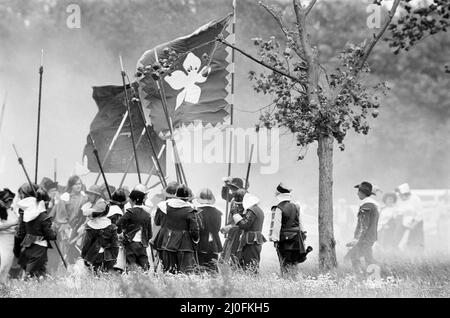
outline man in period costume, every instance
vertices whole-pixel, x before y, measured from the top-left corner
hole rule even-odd
[[[195,210],[191,202],[193,198],[192,192],[187,186],[182,184],[177,189],[175,198],[169,199],[166,203],[166,231],[164,231],[161,240],[161,248],[163,251],[163,258],[169,265],[167,270],[171,273],[188,273],[194,271],[196,264],[196,245],[199,241],[199,227],[195,213]]]
[[[46,272],[47,254],[47,249],[52,248],[50,241],[56,240],[56,233],[52,226],[51,218],[47,213],[46,203],[51,200],[44,188],[38,188],[34,195],[21,200],[17,204],[19,208],[23,210],[23,221],[25,225],[25,236],[21,245],[24,249],[20,256],[19,262],[27,276],[36,277],[45,276]]]
[[[243,214],[242,200],[242,196],[238,201],[236,198],[236,194],[239,189],[244,189],[244,179],[236,177],[234,178],[225,178],[224,180],[225,184],[222,188],[221,194],[223,199],[230,203],[230,209],[225,227],[221,229],[222,233],[226,234],[226,239],[224,243],[222,255],[222,259],[227,262],[229,261],[233,264],[239,264],[239,259],[238,250],[240,237],[243,231],[238,227],[232,225],[236,225],[235,224],[232,216],[236,214]]]
[[[372,246],[377,240],[377,233],[379,214],[378,202],[371,197],[374,193],[373,192],[372,184],[368,182],[364,182],[354,187],[358,189],[357,195],[361,200],[357,217],[357,225],[354,234],[354,240],[346,245],[351,248],[345,258],[351,260],[353,268],[358,272],[364,272],[361,267],[361,257],[364,257],[367,266],[375,262],[372,252]]]
[[[243,231],[239,241],[238,251],[239,255],[239,265],[245,270],[249,270],[257,273],[259,268],[260,256],[262,245],[266,240],[262,234],[262,230],[264,219],[264,214],[262,210],[258,205],[259,199],[255,196],[247,192],[243,189],[239,189],[235,196],[238,201],[242,198],[243,213],[237,213],[233,214],[234,227],[237,227]]]
[[[85,228],[85,232],[82,245],[82,250],[81,255],[84,260],[86,265],[94,270],[94,272],[103,271],[111,271],[116,262],[119,248],[117,230],[117,226],[111,222],[107,215],[109,211],[109,207],[105,201],[98,201],[89,211],[91,218],[87,223]]]
[[[137,265],[145,270],[149,270],[149,263],[147,251],[152,234],[152,230],[151,217],[149,211],[144,206],[147,191],[145,185],[137,185],[131,192],[129,196],[131,207],[127,209],[123,216],[117,221],[118,233],[123,233],[123,242],[126,258],[126,264],[130,266]]]
[[[292,201],[291,191],[281,183],[276,187],[275,196],[279,203],[272,207],[272,217],[269,235],[269,239],[274,242],[281,268],[281,273],[285,274],[292,270],[296,265],[305,261],[307,255],[312,249],[311,247],[305,248],[304,241],[306,238],[306,232],[303,226],[300,211],[300,205],[296,202]]]
[[[215,197],[210,189],[205,188],[201,190],[196,199],[196,207],[198,210],[204,227],[200,231],[200,240],[198,246],[198,251],[199,265],[208,269],[213,270],[217,270],[217,262],[220,252],[222,252],[222,244],[219,236],[219,232],[221,227],[221,220],[222,212],[215,207]]]
[[[408,183],[405,183],[398,186],[396,190],[399,195],[399,199],[397,203],[397,209],[400,216],[401,214],[402,223],[404,230],[402,238],[399,244],[399,248],[404,251],[413,252],[424,252],[424,229],[422,200],[416,195],[412,194]]]

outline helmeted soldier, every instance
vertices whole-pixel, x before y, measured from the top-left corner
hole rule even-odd
[[[238,251],[239,255],[239,263],[243,269],[257,272],[259,268],[260,257],[262,245],[266,240],[262,234],[262,230],[264,219],[264,214],[261,208],[258,206],[259,200],[256,196],[246,192],[243,188],[236,192],[236,199],[242,198],[243,213],[235,213],[233,216],[234,225],[243,231],[239,241]]]
[[[358,189],[357,195],[361,200],[357,217],[357,223],[354,235],[354,240],[346,245],[351,248],[345,258],[351,260],[353,268],[357,271],[362,271],[360,258],[364,257],[367,266],[374,263],[375,261],[372,254],[372,246],[377,240],[377,231],[379,215],[379,210],[377,201],[370,196],[374,195],[372,188],[372,184],[368,182],[364,182],[354,187]]]
[[[276,188],[275,196],[279,203],[272,207],[272,217],[269,235],[269,240],[274,242],[281,268],[282,274],[285,274],[294,268],[298,264],[306,261],[306,256],[312,249],[311,247],[305,248],[304,240],[306,239],[306,232],[303,225],[301,216],[299,203],[292,200],[291,191],[281,183]]]
[[[161,241],[161,249],[163,252],[163,260],[168,263],[168,271],[171,273],[179,273],[177,272],[188,273],[193,271],[196,265],[196,245],[199,241],[199,225],[195,213],[197,212],[191,202],[193,198],[192,192],[187,186],[182,184],[178,188],[176,192],[176,197],[167,201],[165,230],[162,234]]]
[[[238,190],[244,188],[244,180],[241,178],[235,177],[233,178],[224,178],[225,185],[222,188],[221,195],[223,199],[230,203],[230,210],[228,214],[226,225],[221,230],[222,233],[226,234],[226,239],[223,246],[222,259],[225,261],[231,261],[232,264],[239,264],[239,258],[238,251],[239,243],[239,239],[242,233],[242,229],[236,227],[232,215],[243,213],[242,200],[243,196],[236,200],[236,194]]]

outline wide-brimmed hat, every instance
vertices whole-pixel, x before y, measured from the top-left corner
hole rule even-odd
[[[89,194],[97,195],[98,196],[102,196],[102,191],[101,186],[97,185],[91,185],[85,192]]]
[[[210,189],[206,188],[205,188],[201,190],[197,197],[197,202],[200,204],[208,204],[212,205],[215,204],[215,197],[213,193]]]
[[[15,195],[10,189],[6,188],[4,188],[4,189],[0,191],[0,201],[7,203],[8,201],[12,201],[14,199]]]
[[[355,185],[354,188],[356,188],[360,191],[368,196],[372,195],[376,195],[373,191],[373,187],[371,183],[364,181],[365,182],[361,182],[361,184]]]
[[[42,187],[47,191],[54,189],[58,190],[58,182],[56,182],[47,177],[44,177],[41,182],[40,185]]]
[[[176,194],[176,198],[183,200],[188,201],[193,199],[193,195],[191,189],[185,185],[183,184],[181,184],[177,189]]]
[[[276,186],[276,191],[280,193],[288,193],[292,192],[292,189],[287,188],[281,181],[277,187]]]
[[[243,179],[238,177],[233,177],[235,178],[231,178],[231,180],[225,180],[226,185],[237,190],[237,189],[241,189],[244,188],[244,181]]]

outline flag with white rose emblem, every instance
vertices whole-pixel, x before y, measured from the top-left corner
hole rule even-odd
[[[162,77],[169,114],[175,128],[199,123],[215,126],[229,124],[231,58],[230,49],[223,44],[215,40],[218,36],[227,39],[230,35],[227,29],[232,17],[232,13],[225,17],[208,23],[199,28],[191,34],[160,45],[144,53],[138,62],[137,67],[142,68],[154,65],[156,61],[166,58],[169,52],[173,50],[176,54],[177,59],[172,72]],[[148,121],[156,132],[162,137],[168,136],[168,126],[157,85],[155,81],[150,74],[142,74],[137,80],[139,84],[139,95]]]

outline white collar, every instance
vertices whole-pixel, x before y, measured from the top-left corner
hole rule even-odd
[[[110,206],[109,211],[107,215],[107,217],[110,217],[117,214],[122,215],[123,215],[123,211],[122,210],[119,206],[115,205],[111,205],[113,206]]]
[[[277,199],[279,203],[286,201],[291,201],[292,199],[292,197],[291,193],[281,193],[277,195],[276,198]]]
[[[90,219],[87,223],[88,226],[94,229],[103,229],[111,225],[111,220],[105,216],[101,217],[95,218],[94,219]]]
[[[243,201],[243,206],[244,210],[246,210],[254,205],[258,204],[260,202],[259,198],[258,198],[252,194],[248,193],[247,192],[244,196]]]
[[[176,198],[171,199],[167,200],[167,205],[173,208],[179,208],[188,207],[193,208],[193,206],[190,202],[184,201],[180,199]]]
[[[367,203],[371,203],[377,206],[378,207],[379,205],[377,201],[372,197],[368,197],[364,198],[364,199],[360,201],[360,206],[361,206]]]
[[[167,210],[167,200],[163,201],[162,201],[157,204],[157,206],[161,211],[162,212],[165,214],[167,213],[166,208]]]
[[[23,218],[24,222],[29,222],[37,218],[41,213],[46,211],[45,203],[42,199],[40,202],[37,202],[36,198],[32,197],[28,197],[26,198],[21,200],[17,202],[17,207],[23,210],[24,211]]]

